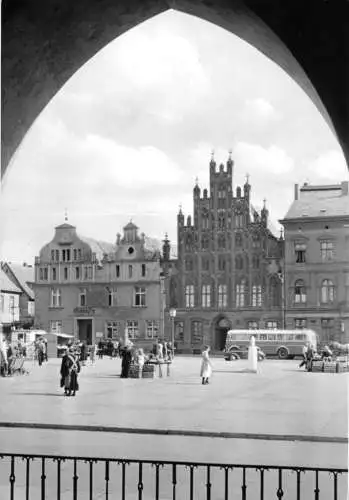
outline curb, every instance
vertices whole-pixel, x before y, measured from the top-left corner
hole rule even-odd
[[[63,424],[53,424],[22,422],[0,422],[0,428],[15,428],[45,430],[56,430],[92,432],[117,433],[128,434],[151,435],[177,436],[188,437],[197,437],[229,439],[242,439],[255,440],[278,441],[301,442],[329,443],[348,444],[348,438],[344,437],[319,436],[313,435],[290,435],[270,434],[252,433],[201,431],[173,429],[160,429],[138,428],[120,427],[87,425]]]

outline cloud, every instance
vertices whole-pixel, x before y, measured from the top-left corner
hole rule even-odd
[[[294,160],[282,149],[276,145],[272,145],[267,148],[265,148],[257,144],[252,144],[245,142],[238,142],[234,150],[234,156],[241,169],[246,172],[260,170],[264,173],[269,174],[283,175],[291,172],[294,168]]]
[[[248,118],[248,119],[255,118],[261,119],[265,121],[266,120],[277,117],[276,112],[274,108],[269,101],[263,98],[257,98],[255,99],[248,99],[245,104],[244,113]]]
[[[337,150],[330,150],[325,152],[320,155],[315,159],[309,162],[306,167],[310,175],[314,175],[318,176],[324,179],[331,180],[335,180],[339,181],[344,179],[348,174],[348,168],[342,152]]]

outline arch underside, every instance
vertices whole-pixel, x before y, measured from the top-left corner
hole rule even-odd
[[[157,0],[87,0],[73,3],[69,0],[3,0],[2,10],[2,176],[26,133],[40,113],[70,77],[84,64],[108,43],[142,22],[171,8],[209,21],[233,33],[254,46],[284,69],[306,92],[336,135],[348,160],[349,156],[348,81],[347,75],[348,55],[346,5],[343,13],[337,2],[320,2],[316,0],[284,2],[273,0]]]

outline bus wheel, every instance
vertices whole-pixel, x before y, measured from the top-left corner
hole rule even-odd
[[[289,354],[287,349],[283,347],[279,349],[277,353],[279,358],[280,359],[285,360],[283,359],[287,359]]]

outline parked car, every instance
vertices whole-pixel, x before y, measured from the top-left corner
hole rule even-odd
[[[243,359],[247,359],[248,357],[248,347],[246,346],[241,347],[239,346],[231,346],[228,351],[224,352],[224,358],[227,362],[228,361]],[[258,347],[257,346],[258,357],[258,361],[263,361],[266,357],[265,353]]]

